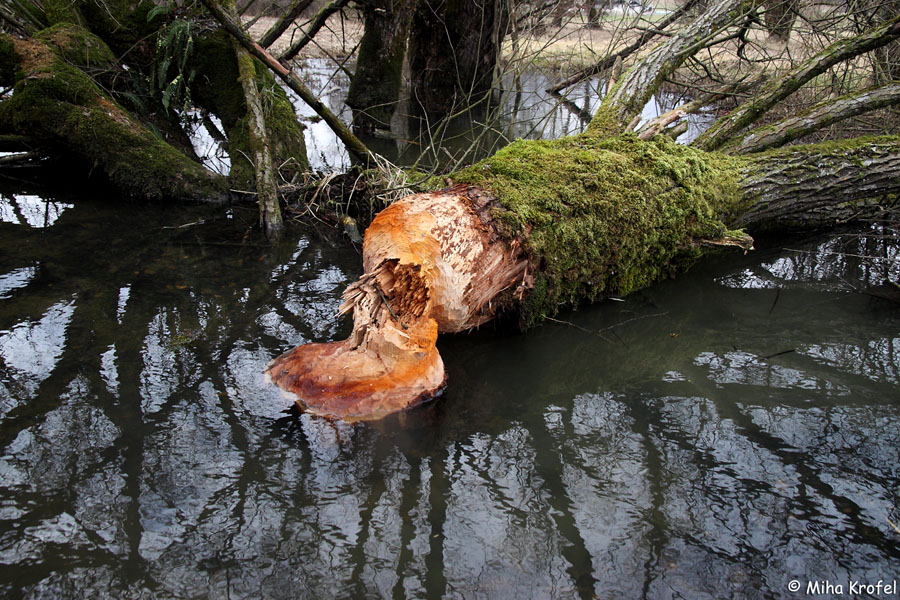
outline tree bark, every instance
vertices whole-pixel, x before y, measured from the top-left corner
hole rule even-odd
[[[278,198],[275,170],[272,160],[270,139],[267,131],[265,115],[256,82],[257,76],[253,57],[234,39],[233,44],[247,109],[246,121],[248,130],[249,148],[252,153],[256,188],[260,217],[260,224],[268,237],[273,237],[284,227]]]
[[[287,180],[308,171],[303,125],[297,119],[291,101],[266,67],[247,53],[249,60],[245,73],[241,71],[238,51],[227,33],[217,30],[197,39],[194,54],[188,65],[197,73],[191,86],[193,103],[220,118],[226,136],[231,165],[229,179],[234,189],[251,190],[258,186],[256,156],[259,147],[254,138],[257,134],[253,133],[255,119],[244,83],[247,77],[252,77],[257,96],[264,95],[259,102],[268,141],[267,145],[271,163],[283,166],[279,174]]]
[[[788,43],[792,29],[798,13],[799,7],[799,0],[767,0],[765,3],[764,21],[772,39],[778,43],[784,45]]]
[[[370,132],[377,128],[388,129],[402,89],[402,71],[406,48],[409,25],[416,0],[369,0],[359,3],[365,17],[365,29],[359,48],[355,72],[351,80],[346,102],[354,111],[353,123],[354,129]]]
[[[733,226],[755,231],[772,231],[790,229],[819,229],[877,216],[900,205],[900,138],[894,137],[857,139],[806,146],[798,146],[744,157],[741,168],[740,187],[743,206],[732,220]]]
[[[491,90],[496,66],[509,17],[504,0],[481,0],[474,2],[462,0],[419,0],[413,17],[409,46],[409,59],[412,82],[412,107],[427,115],[441,117],[450,114],[460,107],[477,103]]]

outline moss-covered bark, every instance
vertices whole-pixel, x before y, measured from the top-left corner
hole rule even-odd
[[[235,187],[248,190],[255,185],[255,168],[251,159],[253,150],[249,134],[249,115],[240,81],[240,75],[232,43],[226,32],[220,30],[198,40],[191,68],[196,70],[193,100],[220,118],[228,138],[232,168],[230,179]],[[251,59],[256,73],[256,86],[261,97],[273,163],[281,167],[281,175],[287,179],[309,170],[302,124],[297,119],[292,104],[284,91],[266,67],[256,59]]]
[[[135,46],[151,38],[157,27],[156,23],[147,17],[156,4],[151,0],[41,0],[49,24],[70,23],[89,28],[94,33],[101,38],[119,55],[129,51],[134,52]]]
[[[58,55],[69,63],[81,69],[109,69],[116,68],[116,58],[107,44],[97,36],[78,25],[66,22],[61,22],[38,32],[33,36],[35,40],[42,42],[53,48]]]
[[[612,296],[622,296],[684,268],[703,253],[706,246],[752,247],[752,240],[740,229],[745,228],[751,232],[834,226],[855,219],[873,217],[886,208],[900,206],[900,139],[893,137],[861,139],[791,148],[745,156],[732,156],[681,146],[663,135],[643,142],[633,134],[610,137],[587,134],[551,141],[518,141],[485,160],[450,176],[453,182],[471,184],[489,192],[496,200],[491,213],[494,226],[508,242],[524,245],[534,286],[519,307],[522,325],[527,327],[567,305],[576,305]]]
[[[646,143],[631,135],[607,138],[587,134],[553,141],[517,141],[492,157],[452,175],[453,182],[479,185],[499,200],[492,214],[506,238],[521,240],[528,254],[535,285],[522,308],[522,322],[526,327],[561,307],[611,296],[620,296],[656,281],[699,255],[702,242],[723,239],[728,232],[725,223],[740,200],[738,181],[740,160],[683,147],[661,137]]]
[[[0,34],[0,45],[12,43],[17,61],[15,88],[12,97],[0,103],[0,132],[25,135],[51,153],[61,154],[86,163],[90,169],[101,173],[127,195],[151,199],[191,199],[201,201],[225,201],[229,196],[223,179],[214,175],[170,146],[135,119],[98,87],[90,77],[64,58],[64,54],[88,60],[108,55],[109,50],[99,38],[75,25],[66,25],[66,36],[59,30],[49,32],[46,36],[54,45],[40,41],[42,33],[31,40],[19,40]]]

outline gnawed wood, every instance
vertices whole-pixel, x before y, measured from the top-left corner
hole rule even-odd
[[[500,239],[488,215],[493,199],[474,187],[458,186],[441,191],[410,196],[381,211],[366,231],[363,249],[364,274],[344,292],[341,313],[353,312],[354,328],[348,340],[300,346],[275,359],[266,372],[279,387],[296,396],[296,403],[311,413],[351,420],[373,420],[416,405],[438,394],[445,385],[444,365],[435,345],[439,332],[459,332],[482,324],[495,317],[502,304],[501,295],[527,287],[526,260],[516,243],[508,244]]]

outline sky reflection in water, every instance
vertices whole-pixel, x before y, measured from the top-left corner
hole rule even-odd
[[[522,335],[490,327],[440,341],[451,382],[446,396],[423,409],[370,425],[350,425],[283,413],[291,402],[262,380],[262,369],[276,354],[302,342],[343,338],[350,323],[334,318],[342,289],[359,273],[359,255],[343,244],[294,229],[274,251],[251,236],[236,246],[255,218],[251,212],[227,219],[199,208],[169,211],[84,201],[73,203],[4,194],[2,204],[33,215],[55,214],[52,222],[4,219],[0,255],[0,488],[0,588],[5,597],[247,597],[736,598],[790,597],[785,587],[791,579],[872,580],[895,578],[900,539],[887,520],[900,521],[900,406],[900,316],[896,304],[875,297],[886,276],[897,279],[897,243],[876,235],[792,240],[790,248],[711,258],[683,276],[625,298],[561,315],[561,319],[593,332],[554,322]],[[865,265],[835,252],[882,256]],[[173,229],[204,216],[219,216],[203,225]]]

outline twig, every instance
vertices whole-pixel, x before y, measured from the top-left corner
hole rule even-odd
[[[810,254],[819,254],[833,256],[851,257],[874,260],[885,260],[895,262],[900,262],[900,257],[883,257],[850,253],[830,252],[813,252],[813,251],[785,248],[786,251]]]
[[[404,330],[409,329],[402,321],[398,315],[394,312],[381,288],[377,282],[373,280],[373,284],[375,289],[384,303],[392,317],[399,323]]]
[[[900,527],[892,521],[891,520],[890,518],[886,517],[886,520],[897,533],[900,534]]]

